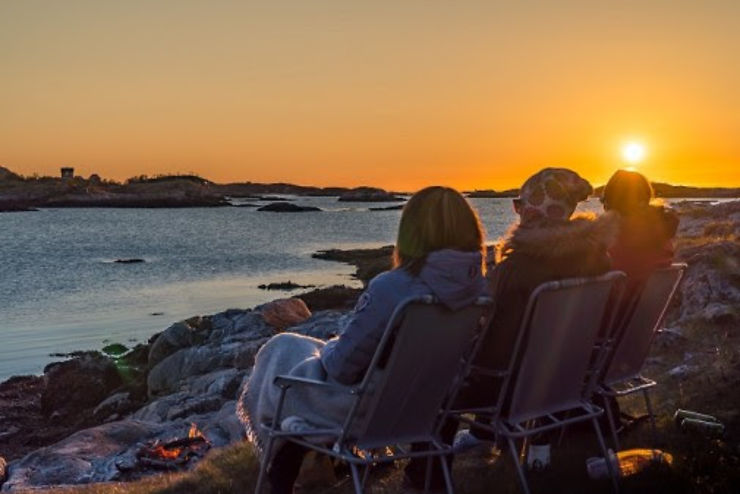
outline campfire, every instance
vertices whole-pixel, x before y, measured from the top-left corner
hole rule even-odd
[[[179,438],[167,441],[157,440],[143,446],[136,452],[136,458],[140,466],[161,470],[181,470],[187,468],[192,461],[202,458],[211,446],[196,425],[192,424],[187,437]]]

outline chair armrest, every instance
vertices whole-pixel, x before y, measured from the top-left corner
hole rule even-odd
[[[354,387],[306,378],[302,377],[285,375],[277,375],[274,380],[273,383],[278,386],[285,388],[296,385],[303,386],[313,386],[326,388],[344,392],[350,394],[356,394],[356,388]]]

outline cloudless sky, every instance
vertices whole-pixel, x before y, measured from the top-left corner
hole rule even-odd
[[[705,185],[740,185],[740,1],[467,1],[211,1],[5,0],[0,3],[0,165],[24,174],[57,174],[61,165],[74,165],[79,173],[122,179],[133,175],[192,171],[217,181],[281,181],[320,185],[373,185],[408,190],[439,182],[465,189],[514,187],[543,165],[572,167],[597,185],[622,165],[619,149],[629,139],[644,142],[648,156],[637,168],[656,181]]]

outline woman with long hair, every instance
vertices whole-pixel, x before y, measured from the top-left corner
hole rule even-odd
[[[394,267],[371,280],[352,312],[347,325],[339,336],[328,342],[288,332],[273,337],[258,351],[253,371],[239,401],[240,415],[247,428],[249,437],[260,450],[264,441],[257,424],[271,421],[277,406],[279,390],[273,383],[274,376],[286,374],[351,385],[359,381],[367,370],[385,329],[396,307],[406,298],[431,293],[443,304],[452,309],[459,309],[473,302],[487,290],[484,274],[484,235],[478,216],[461,194],[451,188],[435,186],[426,188],[414,194],[403,209],[394,254]],[[295,388],[285,403],[282,427],[295,427],[296,423],[320,428],[336,426],[346,414],[351,403],[351,397],[338,394],[330,395],[323,390]],[[269,461],[268,476],[274,494],[292,493],[305,451],[304,447],[284,441]]]

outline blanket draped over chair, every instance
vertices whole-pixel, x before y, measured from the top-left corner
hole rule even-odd
[[[238,408],[239,415],[247,431],[247,435],[262,455],[267,439],[267,433],[258,424],[272,422],[278,405],[280,388],[273,384],[275,377],[282,375],[297,376],[322,381],[330,381],[319,359],[319,353],[325,342],[311,337],[290,333],[282,333],[270,339],[258,352],[252,373],[239,399]],[[289,389],[283,408],[282,418],[299,417],[312,429],[336,428],[341,425],[352,404],[353,396],[333,390],[307,386],[302,386]],[[278,443],[272,450],[273,454],[280,448]]]

